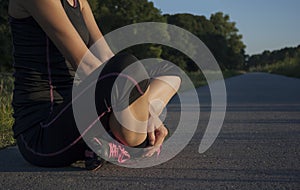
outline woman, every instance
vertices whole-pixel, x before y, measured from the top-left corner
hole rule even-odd
[[[97,82],[95,102],[99,118],[105,128],[113,138],[117,140],[119,144],[107,141],[101,138],[92,138],[99,146],[99,152],[108,151],[108,161],[126,162],[130,158],[130,154],[124,150],[125,146],[142,148],[149,147],[148,151],[142,156],[151,156],[158,151],[167,134],[167,130],[158,117],[164,107],[179,88],[181,80],[176,69],[171,66],[164,67],[164,71],[155,70],[153,72],[156,77],[134,83],[129,78],[135,80],[137,74],[145,76],[149,74],[133,55],[121,54],[114,55],[106,43],[101,43],[96,49],[100,49],[96,57],[88,49],[103,37],[95,21],[87,0],[9,0],[9,15],[14,47],[15,86],[13,100],[15,122],[13,128],[14,134],[20,151],[26,160],[32,164],[45,167],[60,167],[69,165],[78,160],[86,160],[87,169],[97,169],[103,164],[103,160],[94,153],[83,139],[77,128],[72,109],[72,88],[76,69],[80,66],[80,77],[83,81],[79,86],[88,84],[93,73],[97,73],[98,68],[102,70]],[[118,75],[112,75],[112,73],[120,73],[131,64],[135,64],[135,72],[126,77],[116,88],[112,88]],[[114,91],[118,91],[129,94],[129,105],[125,108],[119,94],[113,97]],[[119,110],[112,110],[111,98],[121,105]],[[127,125],[142,128],[144,132],[139,132],[129,129]],[[80,96],[75,101],[84,100]]]

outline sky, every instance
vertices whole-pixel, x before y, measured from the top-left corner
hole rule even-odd
[[[277,50],[286,47],[295,47],[300,45],[300,0],[149,0],[153,2],[155,7],[161,10],[163,14],[188,13],[196,15],[203,15],[209,18],[212,13],[221,12],[230,15],[230,21],[235,22],[240,34],[243,34],[243,41],[247,47],[246,48],[246,54],[252,55],[261,53],[266,50]]]

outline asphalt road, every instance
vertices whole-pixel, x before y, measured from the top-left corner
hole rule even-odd
[[[90,172],[82,169],[80,164],[72,167],[51,169],[34,167],[25,162],[15,146],[0,151],[0,189],[136,189],[256,189],[300,189],[300,79],[291,78],[275,75],[259,73],[252,73],[231,78],[226,80],[228,99],[228,105],[224,124],[217,139],[207,152],[202,154],[198,153],[199,145],[209,118],[210,111],[209,107],[210,97],[207,86],[197,89],[202,108],[199,125],[195,134],[186,148],[170,161],[154,167],[142,169],[135,169],[125,168],[110,164],[106,165],[96,172]],[[167,125],[171,127],[178,117],[178,103],[175,99],[170,105],[168,110]]]

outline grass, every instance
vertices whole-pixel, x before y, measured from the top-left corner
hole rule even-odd
[[[300,62],[299,64],[298,60],[292,60],[290,61],[280,61],[276,63],[268,65],[263,66],[259,66],[251,68],[250,67],[250,72],[265,72],[273,74],[286,75],[284,76],[300,78]]]
[[[12,115],[13,111],[11,104],[12,99],[13,83],[13,79],[11,75],[11,74],[4,73],[0,73],[0,114],[1,112],[0,119],[0,149],[10,146],[15,144],[15,139],[14,141],[12,129],[13,121]],[[193,82],[196,87],[202,86],[206,84],[206,81],[204,76],[200,71],[198,72],[192,72],[188,73],[188,75]],[[226,78],[230,77],[244,73],[240,71],[225,71],[223,72],[224,78]],[[215,73],[210,73],[213,74]]]
[[[13,110],[11,105],[12,97],[13,83],[13,79],[11,75],[10,74],[0,73],[0,149],[15,144],[15,140],[13,138],[13,134],[12,130],[13,120],[12,116]]]

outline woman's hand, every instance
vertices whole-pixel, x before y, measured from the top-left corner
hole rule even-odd
[[[156,151],[158,155],[159,155],[161,148],[163,142],[165,138],[168,134],[168,131],[166,127],[162,124],[163,125],[159,125],[161,126],[157,128],[153,131],[148,133],[148,138],[151,144],[151,142],[153,142],[152,146],[148,147],[145,154],[144,155],[145,157],[149,157],[153,156],[153,155]]]

